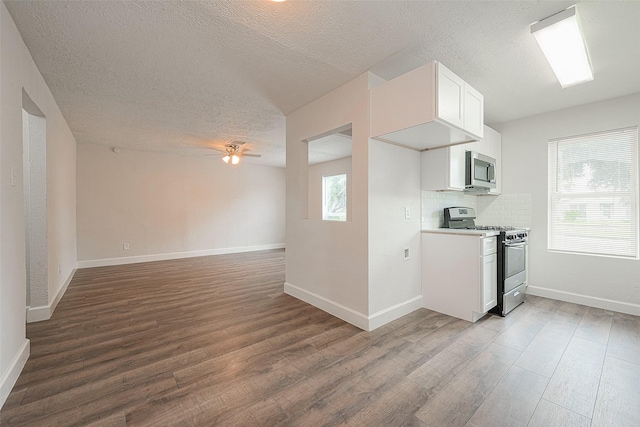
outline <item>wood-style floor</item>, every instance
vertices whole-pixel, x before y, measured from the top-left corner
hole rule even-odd
[[[51,320],[27,325],[32,354],[0,414],[2,426],[36,425],[41,426],[209,425],[264,426],[284,425],[423,426],[640,426],[640,318],[532,296],[506,318],[489,316],[474,324],[422,309],[369,334],[283,293],[284,251],[250,253],[78,270]]]

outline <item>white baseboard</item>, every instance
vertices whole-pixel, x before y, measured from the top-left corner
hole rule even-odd
[[[50,319],[57,305],[66,291],[75,273],[76,269],[74,268],[69,275],[61,287],[56,294],[54,298],[49,305],[32,307],[27,307],[27,323],[30,323],[48,320]]]
[[[418,309],[423,307],[423,295],[418,296],[388,308],[375,313],[369,316],[369,331],[373,330],[390,322],[406,315]]]
[[[640,316],[640,305],[626,302],[612,300],[573,293],[545,288],[529,285],[527,288],[527,293],[532,295],[554,299],[613,311],[639,316]]]
[[[44,306],[28,307],[27,310],[27,320],[26,318],[27,323],[31,323],[48,320],[50,319],[52,313],[50,305],[46,305]]]
[[[417,309],[422,307],[422,296],[415,297],[409,300],[380,311],[369,316],[354,310],[316,294],[300,288],[285,281],[284,288],[285,293],[306,302],[343,320],[366,331],[371,331],[381,326],[412,312]]]
[[[27,361],[30,353],[30,341],[26,338],[20,349],[7,369],[0,378],[0,409],[2,408]]]
[[[316,294],[302,289],[285,281],[284,286],[284,293],[292,296],[310,304],[328,313],[364,330],[368,330],[368,317],[360,312],[354,310]]]
[[[285,248],[285,243],[270,244],[250,246],[227,248],[203,250],[183,252],[168,253],[147,255],[100,259],[78,261],[78,268],[86,268],[108,266],[131,264],[137,263],[196,257],[205,256],[249,252],[274,249],[281,249]]]

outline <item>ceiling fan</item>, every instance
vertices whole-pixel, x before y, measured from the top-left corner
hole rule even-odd
[[[254,157],[258,158],[262,156],[258,154],[250,154],[246,153],[241,150],[241,146],[247,142],[239,141],[232,141],[224,145],[224,151],[215,148],[209,147],[210,149],[218,151],[223,155],[222,160],[226,163],[230,163],[234,165],[239,163],[241,157]]]

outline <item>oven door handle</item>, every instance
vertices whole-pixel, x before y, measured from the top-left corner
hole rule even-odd
[[[503,243],[505,246],[514,247],[523,247],[527,245],[527,242],[520,242],[514,243],[503,241]]]

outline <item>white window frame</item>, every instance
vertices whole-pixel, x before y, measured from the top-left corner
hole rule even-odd
[[[548,153],[548,232],[547,251],[639,260],[640,243],[639,238],[639,204],[638,181],[638,126],[628,128],[618,129],[571,137],[549,140]],[[599,144],[600,142],[610,144],[621,143],[622,137],[631,139],[632,146],[631,151],[631,182],[628,190],[601,190],[597,189],[574,191],[560,191],[558,147],[563,144],[565,148],[571,144]],[[588,222],[578,227],[568,226],[568,212],[563,212],[563,206],[572,205],[577,206],[588,200],[597,205],[593,212],[600,211],[601,203],[608,203],[617,198],[627,198],[632,201],[629,208],[632,218],[627,229],[628,235],[626,247],[616,245],[611,233],[615,228],[603,222],[601,228],[596,227],[597,221]],[[583,217],[572,212],[574,221],[586,221]],[[607,241],[611,244],[606,246]]]
[[[346,173],[340,173],[342,174],[326,175],[322,175],[322,219],[328,221],[347,221],[347,208],[348,204],[347,197],[347,190],[348,182],[347,184],[348,177]],[[328,200],[327,185],[327,181],[332,178],[340,177],[344,175],[344,180],[345,184],[344,188],[345,208],[345,212],[343,213],[329,212]]]

